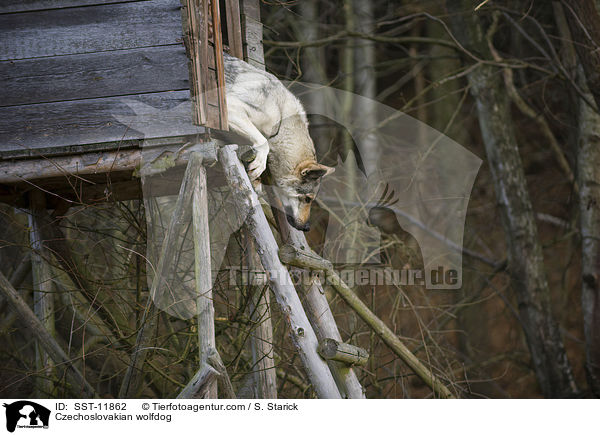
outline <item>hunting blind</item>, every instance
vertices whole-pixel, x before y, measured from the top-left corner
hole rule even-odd
[[[210,141],[210,129],[227,130],[226,99],[224,84],[223,51],[257,65],[263,65],[258,1],[232,0],[152,0],[130,1],[104,0],[3,0],[0,4],[0,75],[2,79],[0,90],[0,201],[14,203],[28,187],[27,181],[35,179],[37,184],[49,183],[54,187],[60,187],[60,175],[113,172],[119,182],[127,177],[117,174],[123,170],[131,172],[134,153],[128,152],[139,148],[144,140],[146,145],[175,146],[188,142],[193,135],[195,142]],[[176,107],[181,108],[159,129],[152,128],[153,119],[132,112],[134,103],[166,112]],[[124,165],[117,160],[106,169],[96,157],[110,158],[117,149]],[[53,166],[47,159],[61,156],[61,160]],[[69,161],[74,167],[58,165]]]
[[[289,225],[280,209],[272,208],[274,219],[284,246],[280,251],[263,210],[236,152],[237,147],[214,140],[213,131],[227,130],[227,96],[225,90],[223,52],[227,52],[263,69],[262,33],[258,0],[1,0],[0,5],[0,201],[28,212],[31,252],[12,275],[24,277],[32,271],[34,308],[30,308],[13,284],[0,273],[0,307],[7,301],[23,321],[23,329],[33,335],[45,355],[37,369],[46,370],[51,359],[55,370],[63,370],[73,390],[90,397],[98,395],[78,369],[79,361],[69,357],[53,334],[53,285],[47,260],[54,258],[95,312],[103,312],[84,277],[80,276],[58,222],[70,207],[99,202],[142,198],[139,175],[145,170],[160,176],[154,196],[178,194],[158,255],[149,292],[152,296],[175,267],[179,239],[183,233],[193,234],[192,297],[187,300],[197,318],[200,368],[178,397],[235,397],[232,387],[216,348],[212,292],[206,167],[218,161],[239,215],[244,217],[242,228],[255,251],[249,262],[270,272],[269,283],[286,321],[287,328],[317,395],[323,398],[364,398],[364,392],[351,366],[366,364],[368,356],[364,350],[343,343],[317,274],[304,295],[305,311],[285,265],[325,271],[342,297],[370,325],[369,311],[336,275],[329,263],[312,252],[303,234]],[[255,296],[257,327],[253,347],[259,398],[272,398],[277,396],[273,339],[267,292]],[[152,301],[149,295],[118,397],[136,397],[144,383],[144,365],[152,337]],[[450,392],[410,352],[388,328],[376,327],[386,343],[440,396],[451,397]],[[222,381],[218,394],[215,376]]]

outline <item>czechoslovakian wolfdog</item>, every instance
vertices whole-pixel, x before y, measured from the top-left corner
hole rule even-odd
[[[296,228],[303,231],[309,231],[310,206],[320,188],[321,178],[333,172],[334,168],[317,163],[314,144],[309,134],[307,118],[302,103],[274,76],[225,53],[224,57],[229,129],[248,139],[256,152],[256,158],[249,164],[248,173],[254,184],[267,169],[271,183],[277,196],[281,202],[289,223]]]

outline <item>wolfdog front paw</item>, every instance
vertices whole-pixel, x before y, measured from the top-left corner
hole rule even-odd
[[[268,150],[257,149],[256,158],[249,164],[248,169],[249,178],[252,180],[257,180],[260,176],[266,169]]]

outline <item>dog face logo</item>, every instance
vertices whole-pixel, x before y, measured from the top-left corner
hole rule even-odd
[[[17,427],[22,428],[40,428],[38,427],[48,428],[50,415],[51,411],[43,406],[31,401],[18,401],[11,404],[4,404],[6,416],[6,427],[9,432],[14,432]]]

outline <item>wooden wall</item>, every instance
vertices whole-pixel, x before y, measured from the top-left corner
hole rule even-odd
[[[181,0],[146,0],[134,1],[94,0],[2,0],[0,9],[0,159],[67,152],[87,144],[106,143],[106,148],[134,146],[143,138],[177,136],[201,133],[205,129],[193,125],[187,56],[183,40]]]

